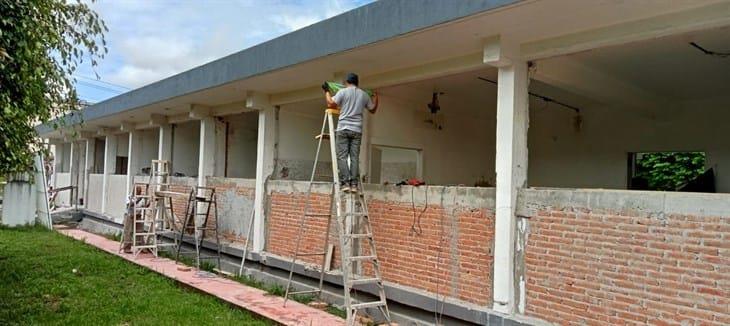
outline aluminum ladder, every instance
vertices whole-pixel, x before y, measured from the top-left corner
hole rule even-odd
[[[363,192],[362,182],[358,182],[358,191],[345,193],[341,192],[337,164],[334,116],[339,115],[339,110],[326,109],[320,134],[315,137],[318,141],[317,149],[307,192],[304,211],[300,220],[294,254],[291,262],[284,303],[294,295],[311,294],[322,294],[324,275],[327,268],[328,258],[329,236],[333,213],[336,219],[341,256],[341,266],[344,291],[344,306],[347,314],[346,325],[355,325],[358,313],[375,308],[382,314],[388,324],[391,323],[380,267],[373,236],[373,232],[368,213],[366,199]],[[311,197],[322,145],[325,139],[329,139],[333,178],[330,194],[330,208],[328,213],[312,213]],[[317,290],[291,291],[293,272],[299,258],[308,256],[322,256],[320,268],[319,285]],[[306,231],[306,221],[311,218],[327,218],[323,250],[319,252],[300,253],[302,237]],[[357,302],[351,297],[354,286],[372,284],[376,286],[378,292],[376,301]],[[373,276],[365,277],[355,272],[357,263],[371,263]],[[361,240],[365,241],[368,252],[363,254],[357,253],[361,247]]]
[[[217,202],[215,188],[209,187],[196,186],[191,189],[186,206],[186,214],[179,235],[176,257],[176,262],[179,262],[181,253],[186,254],[195,253],[196,267],[200,269],[202,260],[206,260],[213,259],[217,261],[216,268],[221,269],[221,251],[220,236],[218,230],[218,225]],[[202,243],[208,230],[214,233],[216,244],[216,255],[201,255]],[[195,251],[182,250],[182,245],[185,234],[190,231],[194,234]],[[214,216],[214,223],[210,222],[211,214]]]
[[[161,247],[178,247],[176,234],[177,230],[173,208],[172,196],[170,191],[169,175],[169,161],[163,160],[152,160],[150,175],[148,183],[148,190],[151,196],[151,203],[154,208],[154,226],[155,236],[166,235],[170,238],[174,239],[173,243],[157,241],[157,249]]]

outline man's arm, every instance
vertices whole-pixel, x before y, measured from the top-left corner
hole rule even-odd
[[[368,109],[372,114],[376,113],[379,103],[379,101],[378,94],[374,92],[373,95],[373,96],[370,100],[368,105]]]
[[[328,90],[326,91],[325,92],[325,97],[328,109],[329,108],[336,109],[338,106]]]

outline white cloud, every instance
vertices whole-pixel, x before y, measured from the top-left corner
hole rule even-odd
[[[371,1],[367,0],[262,0],[208,1],[204,2],[164,0],[156,1],[132,0],[118,1],[102,0],[91,5],[106,22],[110,30],[106,35],[109,53],[97,70],[103,80],[131,88],[136,88],[184,71],[291,31],[299,29]]]

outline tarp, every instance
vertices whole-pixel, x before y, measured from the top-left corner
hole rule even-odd
[[[341,89],[345,88],[346,86],[337,82],[327,81],[326,83],[332,95],[334,95]],[[373,91],[369,89],[363,89],[369,96],[373,96]]]

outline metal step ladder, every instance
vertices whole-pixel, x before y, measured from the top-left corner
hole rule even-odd
[[[294,295],[311,294],[322,294],[324,275],[327,269],[330,228],[333,214],[336,220],[341,256],[341,266],[344,291],[344,304],[347,315],[347,325],[355,325],[359,313],[365,315],[368,309],[376,309],[381,313],[388,324],[391,322],[380,267],[373,236],[373,232],[367,208],[367,202],[363,192],[362,182],[359,182],[357,192],[341,192],[337,165],[334,117],[339,114],[339,110],[326,109],[320,134],[315,137],[318,141],[317,149],[306,196],[304,212],[300,220],[294,254],[291,262],[285,297],[285,302]],[[313,186],[321,149],[324,139],[329,139],[333,178],[330,194],[330,208],[328,213],[313,213],[311,203]],[[308,256],[321,256],[319,286],[317,290],[299,291],[290,292],[294,268],[299,259]],[[322,252],[300,252],[302,239],[307,231],[306,221],[312,218],[323,218],[327,218],[324,235],[324,244]],[[356,286],[371,284],[377,287],[378,299],[374,301],[358,302],[352,297],[352,293]],[[357,275],[356,270],[362,270],[362,263],[369,263],[372,268],[372,276]],[[368,252],[364,253],[360,252],[362,248],[367,248]],[[367,245],[363,247],[361,241],[365,241]]]
[[[151,166],[150,177],[148,183],[154,209],[154,226],[155,236],[165,235],[175,240],[172,242],[157,242],[157,248],[166,247],[178,247],[177,236],[177,226],[175,222],[175,218],[169,180],[169,161],[165,160],[151,160]]]
[[[209,187],[195,186],[191,190],[186,207],[186,216],[180,230],[177,249],[176,261],[179,262],[181,254],[195,254],[196,266],[200,270],[202,260],[216,260],[217,264],[216,267],[219,271],[221,267],[220,236],[218,230],[218,225],[217,202],[215,188]],[[208,231],[213,232],[215,238],[217,251],[215,255],[201,255],[202,243]],[[182,250],[182,245],[184,237],[186,233],[192,233],[194,237],[195,247],[195,251]],[[214,218],[215,222],[211,224],[211,213]]]
[[[154,232],[154,208],[152,204],[152,198],[148,184],[135,183],[132,190],[131,205],[133,217],[132,234],[132,253],[135,257],[144,250],[148,250],[156,255],[157,242],[157,238]]]

